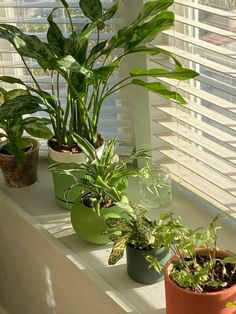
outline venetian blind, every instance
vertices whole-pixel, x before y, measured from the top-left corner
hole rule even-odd
[[[236,0],[175,0],[173,8],[176,15],[175,28],[163,32],[162,40],[155,44],[173,52],[182,64],[198,71],[200,75],[193,80],[182,82],[164,81],[185,96],[188,104],[184,106],[173,103],[168,103],[162,99],[151,98],[152,144],[155,149],[154,154],[155,159],[168,165],[175,179],[185,186],[206,199],[228,213],[236,217]],[[168,60],[162,59],[152,59],[151,64],[156,63],[168,65]]]
[[[42,39],[46,41],[46,34],[48,26],[47,17],[50,13],[53,7],[62,7],[61,1],[52,0],[50,1],[28,0],[0,0],[0,23],[8,23],[16,26],[28,34],[35,34]],[[130,106],[121,92],[117,92],[113,97],[108,99],[104,104],[102,108],[102,113],[100,119],[99,129],[103,136],[107,139],[116,135],[118,141],[119,147],[118,151],[122,154],[129,154],[133,148],[132,126],[133,124]],[[21,59],[7,41],[0,40],[0,75],[10,75],[19,78],[28,84],[33,84],[33,81],[22,63]],[[28,59],[28,64],[33,73],[37,76],[37,80],[40,84],[41,88],[49,92],[49,87],[50,77],[44,74],[36,62]],[[79,7],[79,1],[67,1],[72,11],[73,21],[80,27],[89,21],[84,18]],[[125,23],[124,19],[117,15],[102,33],[100,37],[105,40],[112,37],[115,29],[119,28],[120,24]],[[57,10],[54,16],[54,20],[58,25],[66,36],[69,29],[69,22],[63,9]],[[66,88],[65,83],[61,80],[61,97],[65,99],[66,93]],[[110,7],[115,2],[112,0],[107,0],[102,2],[105,9]],[[111,84],[115,83],[121,74],[117,72],[111,79]],[[5,86],[2,87],[12,88],[12,86]],[[40,147],[46,148],[46,144]],[[91,36],[90,40],[96,39]]]

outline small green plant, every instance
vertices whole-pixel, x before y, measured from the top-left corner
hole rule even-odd
[[[107,232],[111,241],[113,242],[113,247],[108,262],[109,265],[114,265],[123,256],[125,248],[128,244],[137,249],[147,251],[155,248],[156,249],[163,247],[168,251],[170,247],[170,238],[171,234],[169,228],[169,224],[172,214],[161,214],[159,220],[150,220],[146,215],[147,210],[143,206],[131,203],[129,204],[119,203],[119,206],[124,209],[127,217],[115,218],[109,217],[106,221],[108,228]],[[154,267],[159,273],[163,267],[154,256],[146,255],[145,258],[150,263],[150,267]]]
[[[229,308],[236,307],[236,303],[231,301],[229,301],[226,303],[226,307]]]
[[[127,186],[129,176],[139,176],[140,170],[136,168],[129,167],[126,165],[133,160],[139,158],[148,158],[148,150],[140,150],[132,154],[127,159],[120,159],[118,155],[115,152],[115,146],[116,142],[114,138],[109,141],[102,152],[101,156],[99,156],[95,148],[84,138],[75,134],[74,136],[75,140],[83,151],[87,158],[86,162],[80,164],[76,163],[69,163],[65,164],[59,163],[51,165],[48,169],[56,173],[68,175],[73,177],[75,182],[66,193],[67,195],[73,189],[77,188],[82,191],[82,199],[84,204],[93,208],[99,215],[101,207],[102,208],[111,206],[114,202],[120,202],[124,194],[124,190]]]
[[[53,135],[50,129],[45,125],[48,124],[48,119],[41,118],[35,117],[31,117],[28,115],[42,110],[41,103],[42,105],[42,100],[38,97],[31,95],[28,90],[19,89],[15,89],[8,91],[0,87],[0,128],[3,130],[0,134],[0,138],[6,138],[6,144],[4,147],[7,153],[15,156],[19,160],[21,160],[24,154],[24,150],[30,147],[31,143],[30,139],[26,137],[23,137],[23,133],[25,132],[32,136],[42,138],[49,138]]]
[[[186,227],[181,223],[172,217],[170,222],[173,226],[178,228],[178,234],[172,234],[171,247],[176,257],[172,262],[172,268],[170,272],[170,276],[171,280],[181,287],[182,287],[191,291],[202,293],[203,292],[210,292],[222,290],[236,284],[236,256],[232,255],[227,257],[220,256],[216,243],[217,237],[217,230],[220,229],[218,222],[220,215],[217,215],[212,221],[207,229],[205,230],[198,229],[194,231]],[[203,253],[197,252],[197,248],[205,249]]]
[[[22,85],[42,98],[45,108],[49,114],[54,134],[54,138],[57,142],[59,148],[67,146],[68,151],[74,144],[73,134],[77,133],[86,138],[91,144],[95,144],[97,140],[98,122],[102,105],[107,98],[123,87],[133,85],[139,86],[182,104],[186,103],[182,96],[161,82],[147,82],[142,79],[146,77],[155,78],[165,77],[170,79],[183,80],[191,79],[199,74],[194,71],[184,68],[171,52],[148,44],[163,31],[173,26],[174,20],[174,13],[166,10],[173,4],[173,0],[163,0],[147,1],[136,18],[129,24],[119,29],[109,40],[104,40],[100,32],[109,26],[109,21],[119,10],[121,1],[117,0],[109,9],[105,10],[100,0],[80,0],[79,3],[82,15],[88,22],[82,28],[77,25],[72,14],[72,9],[65,0],[61,0],[62,7],[54,7],[48,18],[47,42],[42,41],[39,37],[25,33],[15,26],[6,24],[0,24],[0,37],[10,42],[20,56],[26,68],[34,83],[35,88],[16,78],[8,76],[1,76],[0,80],[5,83]],[[136,53],[151,55],[163,55],[172,60],[173,68],[163,67],[148,70],[139,68],[130,69],[129,74],[121,79],[112,86],[111,81],[112,74],[119,70],[120,64],[127,56]],[[35,60],[44,72],[48,72],[51,79],[50,92],[43,91],[28,63],[29,59]],[[62,31],[54,21],[54,14],[59,10],[63,10],[69,22],[70,33],[65,37]],[[61,81],[66,82],[66,103],[64,108],[62,101]],[[96,36],[94,41],[88,40],[91,35]]]

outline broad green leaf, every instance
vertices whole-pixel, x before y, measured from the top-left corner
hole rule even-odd
[[[170,70],[162,68],[154,68],[149,70],[137,69],[133,69],[130,73],[131,76],[146,76],[163,77],[180,80],[185,80],[193,78],[197,76],[199,74],[198,73],[190,69],[185,68],[181,67],[178,67],[173,70]]]
[[[125,44],[125,50],[130,50],[131,48],[136,46],[140,44],[143,44],[152,40],[160,33],[164,30],[168,29],[173,26],[174,18],[174,13],[172,12],[164,11],[166,12],[162,12],[147,22],[141,25],[136,27],[133,31],[132,35],[129,39]]]
[[[96,79],[100,79],[104,81],[107,81],[109,77],[113,72],[119,66],[116,62],[109,64],[105,66],[100,67],[93,70],[93,73]]]
[[[80,7],[86,17],[93,21],[100,19],[102,16],[102,5],[100,1],[101,0],[80,0],[79,5],[80,3]]]
[[[95,59],[96,59],[96,58],[102,51],[106,45],[107,41],[108,40],[104,41],[103,41],[94,46],[91,50],[90,54],[88,58],[88,64]]]
[[[14,77],[8,76],[0,76],[0,81],[2,81],[6,83],[14,84],[18,84],[26,86],[25,85],[25,83],[21,80]]]
[[[174,0],[157,0],[153,1],[148,1],[148,2],[144,4],[142,11],[140,13],[133,23],[137,24],[150,17],[166,9],[173,4]]]
[[[29,95],[21,95],[19,96],[18,96],[13,99],[7,100],[0,108],[0,120],[7,119],[13,119],[17,117],[21,117],[24,114],[29,114],[34,113],[38,111],[41,111],[42,109],[39,104],[42,102],[41,99],[35,96]]]
[[[50,25],[47,32],[47,39],[50,46],[53,50],[57,56],[62,56],[64,55],[64,51],[63,49],[66,39],[64,38],[60,29],[56,23],[54,23],[53,19],[53,15],[54,11],[58,8],[54,8],[50,15],[49,15],[47,19]]]
[[[17,141],[16,142],[17,146],[21,149],[30,148],[32,145],[31,139],[29,138],[19,138],[15,140]]]
[[[68,74],[66,74],[70,71],[72,71],[83,74],[87,77],[90,78],[94,77],[91,70],[87,69],[78,63],[72,56],[68,55],[68,56],[60,58],[57,59],[57,63],[58,69],[63,71],[64,72],[64,76],[68,77]]]
[[[110,8],[106,10],[106,11],[102,16],[101,18],[103,21],[111,19],[115,14],[117,11],[119,7],[120,1],[121,0],[117,0],[115,4]]]
[[[22,95],[30,95],[29,91],[22,89],[14,89],[9,91],[8,91],[6,96],[5,99],[6,100],[14,99],[16,97]]]
[[[134,79],[133,81],[132,79],[132,84],[142,86],[148,90],[158,94],[170,100],[173,100],[178,102],[181,104],[186,104],[186,102],[184,98],[178,93],[170,90],[163,84],[159,82],[155,83],[148,83],[144,81],[136,79]]]
[[[46,126],[45,125],[45,124],[40,121],[36,121],[36,122],[26,124],[24,127],[27,133],[34,137],[43,138],[48,139],[52,137],[53,135],[52,131]]]
[[[19,29],[16,27],[12,25],[6,24],[0,24],[0,38],[6,39],[14,45],[14,41],[15,37],[23,35],[23,32]]]

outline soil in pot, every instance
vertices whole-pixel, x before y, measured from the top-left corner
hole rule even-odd
[[[18,161],[13,155],[9,155],[5,150],[4,145],[0,150],[0,166],[2,170],[4,178],[6,184],[11,187],[18,188],[28,186],[36,182],[37,180],[37,171],[38,161],[39,145],[38,141],[32,139],[32,147],[27,150],[26,151],[22,160]]]
[[[219,289],[214,288],[207,286],[203,287],[203,292],[190,291],[181,287],[173,281],[170,277],[170,259],[167,263],[164,272],[165,283],[166,299],[166,314],[235,314],[236,312],[235,308],[226,308],[226,302],[231,301],[236,302],[236,290],[235,277],[229,285],[223,288]],[[199,263],[203,263],[206,257],[203,249],[198,252],[203,251],[197,256]],[[219,257],[225,257],[229,256],[229,252],[219,251],[217,253]],[[216,276],[222,270],[218,263],[216,263],[215,270]],[[226,265],[227,272],[230,272],[232,265]]]

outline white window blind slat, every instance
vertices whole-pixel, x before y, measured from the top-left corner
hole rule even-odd
[[[202,120],[194,118],[193,116],[179,115],[177,119],[176,116],[176,108],[172,107],[170,107],[158,106],[158,110],[160,110],[168,114],[168,116],[177,121],[177,123],[184,123],[188,126],[194,127],[196,129],[200,131],[204,132],[208,135],[217,140],[220,140],[228,144],[228,145],[236,148],[236,140],[235,136],[230,134],[230,133],[223,131],[214,127],[210,124],[202,121]],[[155,131],[155,126],[154,129]]]
[[[161,79],[161,81],[167,83],[173,90],[181,93],[187,101],[187,106],[181,106],[175,103],[152,98],[151,104],[152,112],[152,144],[155,150],[154,157],[156,161],[166,164],[177,181],[236,218],[236,3],[233,8],[228,1],[208,0],[176,0],[173,6],[176,17],[175,28],[163,32],[163,41],[158,41],[157,46],[171,51],[186,66],[198,71],[200,75],[193,80],[181,82],[175,82],[168,79]],[[151,57],[150,66],[153,62],[160,66],[168,64],[168,60]]]

